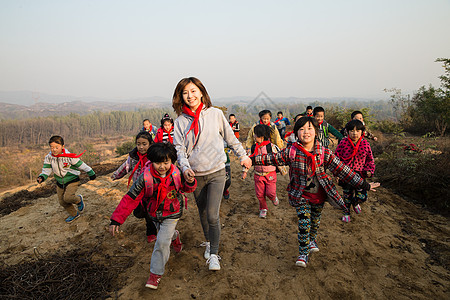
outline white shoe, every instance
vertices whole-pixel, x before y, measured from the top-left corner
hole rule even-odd
[[[221,259],[218,255],[214,254],[210,254],[210,256],[206,263],[209,264],[209,270],[216,271],[220,270],[220,264],[219,260]]]
[[[199,246],[206,247],[204,254],[204,257],[205,259],[209,259],[210,257],[210,242],[204,242]]]

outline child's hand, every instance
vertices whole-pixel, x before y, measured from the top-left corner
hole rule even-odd
[[[371,178],[373,174],[371,173],[373,172],[367,171],[366,172],[366,176],[369,178]]]
[[[183,173],[185,180],[189,183],[190,183],[194,182],[195,178],[195,173],[192,169],[188,169]]]
[[[376,141],[379,139],[376,137],[374,137],[373,140]]]
[[[376,191],[375,189],[380,186],[380,183],[378,182],[375,183],[373,182],[368,184],[370,184],[370,191]]]
[[[250,169],[243,167],[242,172],[242,179],[246,179],[248,170]]]
[[[110,225],[109,228],[109,232],[110,232],[113,237],[114,235],[119,233],[119,227],[121,226],[115,225]]]
[[[38,176],[37,180],[36,180],[38,184],[42,183],[43,181],[43,177],[42,176]]]

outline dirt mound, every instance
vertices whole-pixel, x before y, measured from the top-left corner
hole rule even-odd
[[[145,223],[131,215],[121,228],[122,232],[115,238],[108,234],[109,217],[127,190],[127,178],[112,182],[108,174],[80,186],[79,191],[85,198],[86,208],[81,218],[69,225],[64,222],[66,215],[54,194],[37,200],[0,218],[0,260],[11,267],[35,259],[35,247],[44,258],[57,253],[67,253],[73,257],[83,249],[95,249],[100,257],[129,257],[135,262],[132,266],[120,270],[120,278],[103,294],[122,299],[254,299],[305,299],[314,298],[355,299],[449,299],[450,226],[447,218],[430,213],[383,188],[369,194],[369,199],[362,207],[362,215],[352,215],[352,223],[345,224],[340,221],[341,212],[325,205],[318,240],[320,252],[312,254],[307,268],[297,268],[294,263],[298,253],[297,237],[297,218],[294,210],[287,202],[287,176],[279,176],[277,189],[280,205],[276,207],[270,205],[267,219],[258,219],[258,205],[251,176],[245,181],[238,179],[240,167],[232,154],[233,179],[229,200],[223,200],[220,213],[222,228],[220,251],[222,270],[215,273],[208,271],[203,255],[204,248],[199,246],[204,240],[193,196],[189,195],[189,207],[178,224],[184,247],[179,255],[172,252],[159,288],[155,291],[144,287],[149,274],[149,264],[153,245],[146,242]],[[118,288],[118,293],[110,293]]]

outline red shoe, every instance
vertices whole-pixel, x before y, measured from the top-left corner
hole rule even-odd
[[[152,243],[152,242],[156,241],[157,237],[156,235],[150,235],[146,237],[148,238],[147,239],[148,243]]]
[[[230,195],[229,190],[226,190],[223,194],[224,199],[229,199]]]
[[[175,252],[178,253],[182,250],[183,246],[183,245],[180,239],[180,234],[178,230],[175,230],[175,231],[177,234],[177,238],[174,240],[173,240],[171,244]]]
[[[157,275],[152,273],[150,273],[150,277],[149,277],[145,286],[146,287],[153,289],[157,289],[159,283],[161,279],[161,275]]]

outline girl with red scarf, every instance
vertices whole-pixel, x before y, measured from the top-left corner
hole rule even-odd
[[[308,117],[302,117],[295,123],[294,130],[298,140],[279,152],[256,156],[253,162],[257,165],[289,165],[289,171],[290,181],[287,188],[290,204],[296,208],[298,219],[298,229],[299,255],[296,261],[296,266],[306,267],[310,253],[319,251],[316,239],[320,222],[321,213],[326,199],[333,205],[348,213],[348,209],[338,192],[332,180],[326,172],[328,170],[345,182],[359,189],[370,190],[377,187],[379,183],[368,183],[360,176],[343,163],[327,148],[321,145],[317,138],[318,124],[314,118]]]
[[[249,131],[247,137],[246,143],[245,145],[247,149],[250,149],[255,142],[254,135],[254,127],[257,125],[261,124],[273,128],[273,130],[270,137],[270,141],[281,149],[284,148],[284,144],[283,140],[280,135],[278,130],[277,130],[276,126],[271,120],[272,115],[270,110],[263,110],[259,112],[259,116],[260,120],[255,124],[252,127]]]
[[[157,143],[162,142],[169,143],[173,144],[173,119],[166,113],[161,120],[161,126],[158,130],[155,137],[154,142]]]
[[[152,138],[149,132],[143,131],[139,132],[135,139],[136,143],[136,147],[130,151],[127,160],[112,174],[111,179],[113,180],[117,180],[123,177],[128,174],[130,174],[128,181],[128,187],[130,186],[131,180],[136,181],[138,177],[143,173],[144,167],[148,160],[147,156],[147,152],[150,146],[153,142]],[[146,229],[147,241],[150,243],[156,240],[156,228],[149,218],[148,218],[144,212],[144,208],[140,205],[134,210],[133,214],[138,218],[145,218],[146,222]]]
[[[158,228],[158,232],[151,259],[150,270],[150,275],[145,286],[152,289],[157,289],[160,280],[165,271],[165,267],[170,255],[170,247],[172,246],[175,252],[181,252],[183,245],[180,238],[180,232],[176,230],[176,226],[182,214],[184,205],[186,205],[184,192],[189,193],[194,191],[196,187],[196,183],[195,179],[189,182],[183,180],[181,173],[174,164],[177,159],[177,154],[173,145],[169,143],[155,143],[148,150],[148,161],[144,170],[127,193],[122,199],[112,215],[109,230],[113,236],[119,233],[119,226],[124,223],[126,219],[133,209],[140,205],[144,206],[144,211],[153,224]]]
[[[273,205],[277,206],[279,203],[278,197],[276,195],[276,183],[277,181],[276,166],[268,166],[258,165],[254,167],[254,174],[255,190],[257,198],[259,201],[259,218],[266,218],[268,209],[266,201],[266,197],[272,201]],[[254,129],[254,135],[256,142],[251,149],[252,154],[249,156],[252,157],[269,153],[275,153],[279,151],[278,147],[270,142],[270,136],[272,129],[265,125],[257,125]],[[246,178],[247,171],[245,168],[242,178]]]
[[[174,91],[172,106],[178,116],[174,123],[174,144],[177,150],[179,166],[187,182],[195,178],[197,182],[197,188],[194,194],[205,239],[206,249],[204,255],[210,270],[216,271],[220,270],[219,246],[221,225],[219,216],[220,206],[222,200],[226,177],[225,165],[226,161],[226,155],[224,149],[224,140],[240,161],[247,168],[251,168],[251,160],[247,157],[246,152],[234,134],[232,129],[222,111],[212,106],[211,100],[205,87],[200,80],[194,77],[181,79]]]
[[[355,119],[346,124],[345,128],[349,136],[341,141],[336,149],[335,154],[347,165],[351,168],[363,178],[371,178],[375,170],[374,160],[370,145],[364,137],[365,125],[360,121]],[[367,200],[367,190],[360,189],[356,189],[349,185],[342,182],[339,183],[343,188],[343,196],[345,204],[349,210],[352,206],[357,215],[361,212],[361,208],[359,204]],[[342,216],[348,223],[350,220],[350,214],[349,213]]]

